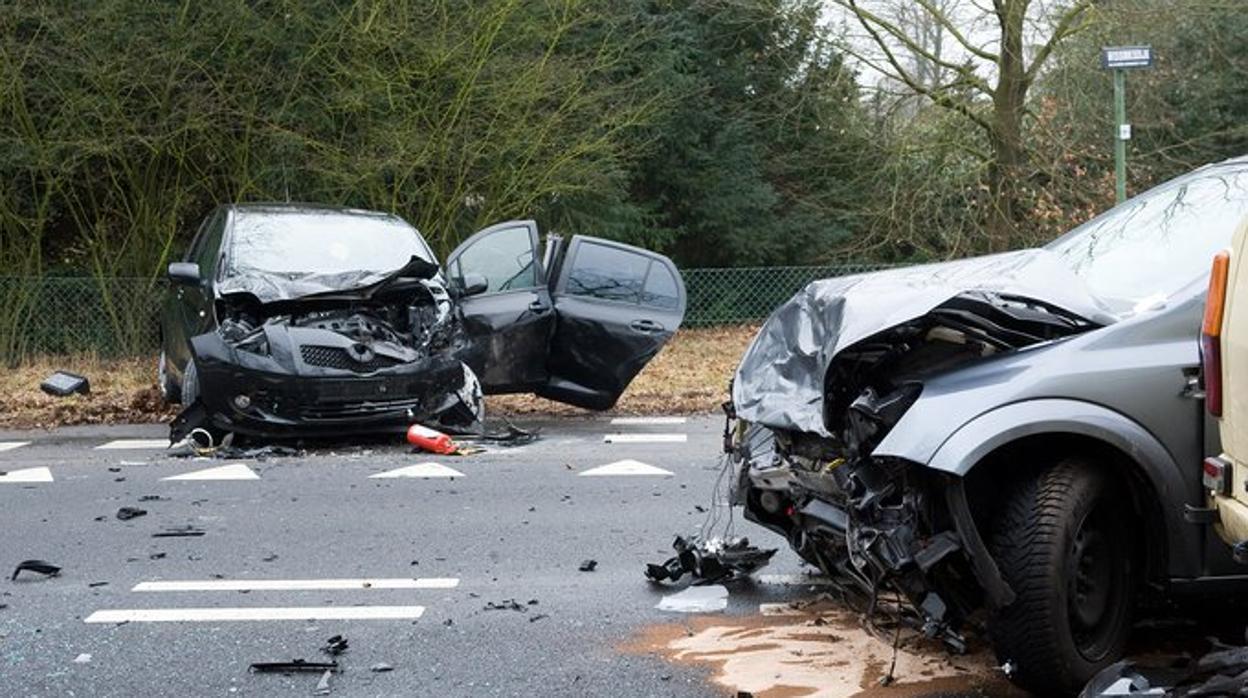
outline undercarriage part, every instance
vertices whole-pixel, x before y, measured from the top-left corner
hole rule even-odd
[[[677,581],[687,574],[692,575],[695,585],[711,584],[746,576],[768,564],[777,549],[762,549],[750,545],[748,539],[743,537],[725,539],[717,538],[706,540],[695,539],[687,540],[678,536],[672,545],[678,555],[661,564],[649,564],[644,574],[652,582]]]

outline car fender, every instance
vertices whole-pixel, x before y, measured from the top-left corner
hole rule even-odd
[[[1167,543],[1170,575],[1175,576],[1194,576],[1199,573],[1202,544],[1199,528],[1185,522],[1180,506],[1164,506],[1166,502],[1191,502],[1180,466],[1157,438],[1137,422],[1122,414],[1097,404],[1078,400],[1049,398],[1020,401],[994,408],[969,420],[947,437],[928,458],[924,454],[886,452],[887,441],[872,455],[900,457],[948,474],[964,477],[989,454],[1001,447],[1025,437],[1047,434],[1072,434],[1088,437],[1112,446],[1126,455],[1136,464],[1155,492]]]

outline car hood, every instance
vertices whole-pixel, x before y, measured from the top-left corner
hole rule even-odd
[[[250,295],[263,304],[300,299],[319,299],[340,298],[363,299],[369,298],[398,278],[433,279],[441,271],[437,265],[419,257],[412,257],[406,264],[395,270],[380,272],[373,270],[363,270],[332,273],[285,274],[256,270],[244,269],[222,280],[217,286],[217,294],[222,297],[234,295]]]
[[[1031,249],[936,264],[908,267],[813,282],[773,312],[746,351],[733,379],[732,398],[738,418],[775,428],[803,431],[828,436],[823,417],[823,380],[833,359],[845,348],[885,330],[915,320],[963,293],[980,291],[1044,302],[1102,326],[1120,319],[1087,290],[1082,280],[1051,251]]]

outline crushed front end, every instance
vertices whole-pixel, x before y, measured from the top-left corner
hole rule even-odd
[[[887,279],[863,278],[815,283],[771,316],[746,354],[733,382],[724,447],[734,472],[732,504],[743,506],[746,518],[783,535],[802,559],[819,568],[870,613],[886,602],[914,626],[958,652],[967,648],[963,628],[979,608],[1003,608],[1014,599],[980,536],[963,479],[904,459],[873,455],[877,447],[923,393],[926,380],[1017,349],[1074,335],[1099,326],[1095,322],[1047,303],[997,291],[933,289],[930,283],[889,284]],[[961,425],[929,424],[917,427],[951,432]],[[992,264],[966,273],[992,276]]]
[[[191,347],[200,388],[199,400],[174,422],[170,438],[177,442],[198,425],[226,432],[267,436],[321,435],[404,429],[414,421],[434,421],[448,427],[469,428],[479,421],[482,411],[481,387],[473,371],[455,356],[462,336],[449,295],[433,269],[421,269],[422,278],[406,278],[398,274],[368,288],[337,293],[331,292],[264,302],[251,293],[229,293],[217,299],[217,329],[191,338]]]

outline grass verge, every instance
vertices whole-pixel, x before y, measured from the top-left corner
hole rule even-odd
[[[0,428],[22,429],[87,424],[133,423],[167,421],[178,411],[163,403],[155,384],[155,359],[151,357],[108,359],[84,355],[68,357],[46,357],[0,372]],[[611,413],[635,415],[658,414],[691,414],[717,411],[727,395],[727,384],[743,352],[757,329],[753,326],[682,329],[634,381]],[[511,415],[592,414],[587,411],[528,395],[506,395],[487,398],[487,414]],[[87,376],[91,385],[91,395],[60,398],[46,395],[38,389],[41,381],[56,370],[67,370]]]

